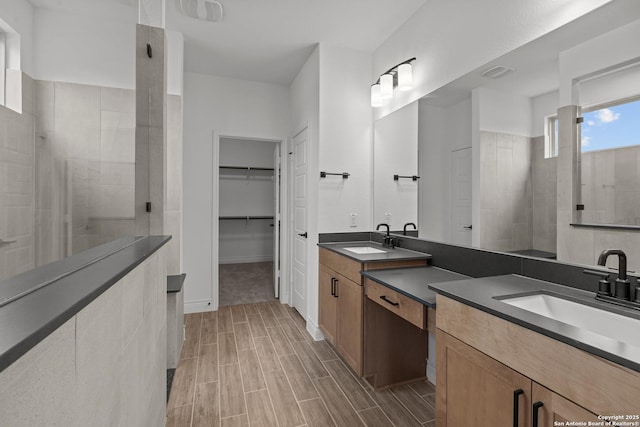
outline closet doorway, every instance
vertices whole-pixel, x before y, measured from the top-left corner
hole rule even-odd
[[[280,141],[220,136],[219,141],[219,173],[218,262],[219,306],[225,306],[277,300],[279,291],[280,217]]]

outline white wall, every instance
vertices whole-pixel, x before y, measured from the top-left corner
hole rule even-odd
[[[594,101],[593,99],[580,99],[580,92],[573,87],[573,81],[602,71],[614,66],[630,61],[636,61],[640,56],[640,45],[634,41],[640,39],[640,21],[636,21],[592,39],[565,51],[560,53],[560,92],[559,105],[564,106],[584,101],[590,103]]]
[[[512,93],[507,93],[481,87],[476,89],[479,100],[479,131],[484,131],[523,136],[532,136],[532,103],[530,98]]]
[[[184,88],[184,162],[183,267],[189,278],[185,283],[185,301],[186,311],[198,311],[216,309],[218,305],[217,282],[217,214],[213,211],[217,206],[217,185],[213,188],[214,150],[214,132],[220,135],[253,138],[282,139],[289,135],[289,89],[282,86],[210,76],[193,73],[185,73]]]
[[[131,89],[135,89],[135,56],[136,20],[135,9],[130,9],[133,13],[129,16],[125,9],[119,18],[111,17],[95,17],[78,15],[46,9],[36,8],[34,15],[34,79],[65,82]]]
[[[376,117],[385,115],[431,92],[455,79],[572,20],[610,1],[606,0],[541,0],[533,2],[525,0],[487,0],[480,2],[457,0],[432,0],[426,2],[412,17],[373,53],[373,73],[370,78],[371,84],[386,69],[411,57],[418,58],[414,63],[414,89],[404,93],[397,92],[392,101],[386,106],[375,110]]]
[[[371,172],[372,140],[371,133],[372,121],[371,108],[369,104],[370,94],[371,54],[327,45],[320,45],[320,103],[319,166],[320,170],[330,172],[348,172],[352,175],[346,180],[339,177],[331,176],[319,180],[318,232],[369,231],[372,224],[371,211]],[[356,213],[357,227],[350,227],[351,213]],[[316,182],[314,175],[312,182]]]
[[[559,106],[559,91],[558,90],[538,96],[532,99],[532,137],[536,137],[545,135],[545,117],[556,114]]]

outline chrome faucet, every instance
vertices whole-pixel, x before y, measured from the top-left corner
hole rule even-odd
[[[618,277],[615,281],[615,287],[614,298],[631,301],[631,287],[630,282],[627,277],[627,259],[626,255],[622,250],[616,249],[608,249],[603,251],[602,251],[598,258],[598,265],[602,266],[606,266],[606,262],[609,255],[618,255]]]
[[[407,233],[407,228],[408,226],[412,226],[414,230],[417,230],[417,227],[415,223],[409,222],[405,224],[403,228],[403,233],[406,237]]]
[[[390,235],[390,229],[389,224],[383,223],[381,223],[376,226],[376,231],[380,230],[381,227],[386,227],[386,234],[383,241],[383,246],[385,247],[389,247],[393,248],[395,245],[395,239],[393,239]]]

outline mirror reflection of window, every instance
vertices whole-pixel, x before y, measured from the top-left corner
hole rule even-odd
[[[632,97],[584,109],[580,126],[581,142],[581,179],[582,201],[585,206],[582,223],[592,223],[640,226],[640,97]]]

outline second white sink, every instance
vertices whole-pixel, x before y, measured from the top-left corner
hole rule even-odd
[[[374,254],[385,253],[386,251],[371,247],[347,247],[343,249],[359,254]]]
[[[635,347],[640,347],[640,339],[638,333],[640,329],[640,320],[610,312],[604,310],[551,295],[542,293],[524,296],[518,296],[500,300],[506,303],[543,316],[577,327],[585,329],[597,334],[608,337]]]

